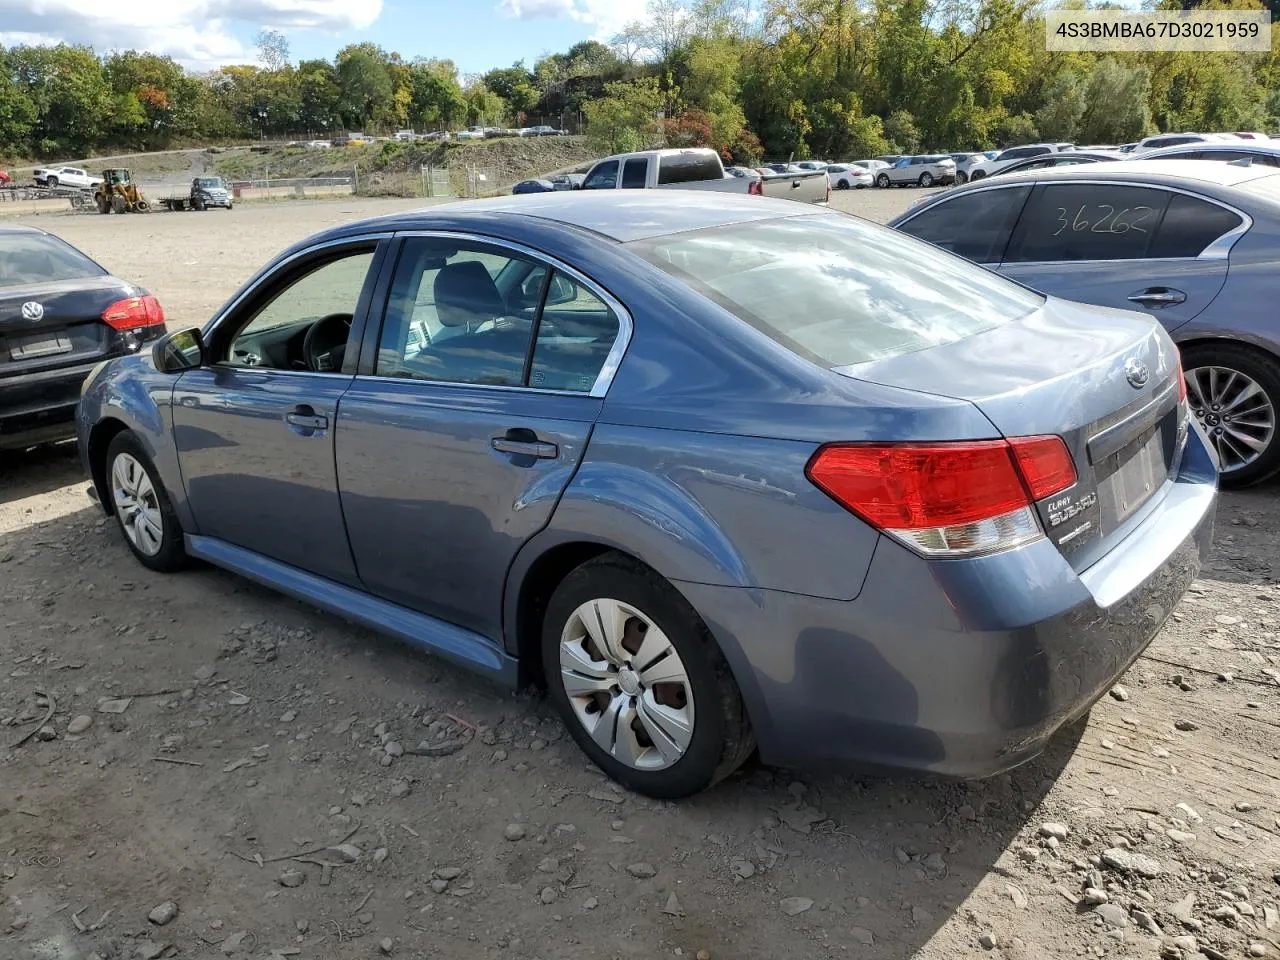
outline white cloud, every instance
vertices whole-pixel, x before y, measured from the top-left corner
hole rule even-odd
[[[606,42],[631,22],[644,19],[648,0],[500,0],[496,8],[503,16],[520,19],[553,18],[567,18],[592,26],[592,39]]]
[[[229,63],[254,61],[257,52],[235,35],[235,29],[254,31],[265,28],[337,31],[368,28],[381,14],[382,0],[134,0],[125,3],[99,0],[0,0],[0,44],[7,46],[26,42],[87,44],[102,52],[121,49],[138,49],[171,56],[191,69],[209,69]]]

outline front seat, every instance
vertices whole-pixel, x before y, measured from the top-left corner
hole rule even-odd
[[[416,365],[430,378],[457,382],[514,386],[522,384],[525,358],[529,348],[530,326],[526,321],[505,317],[506,309],[503,299],[487,270],[478,262],[467,261],[447,265],[437,274],[433,287],[437,317],[442,328],[432,339],[431,343],[417,358]]]
[[[433,287],[437,316],[444,328],[435,339],[439,341],[465,333],[475,332],[485,323],[497,320],[505,311],[504,301],[489,273],[481,263],[474,260],[445,265],[438,273]]]

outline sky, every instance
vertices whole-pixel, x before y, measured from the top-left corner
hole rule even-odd
[[[329,58],[347,43],[371,41],[408,59],[418,56],[452,59],[465,75],[524,60],[530,65],[542,54],[562,51],[583,39],[607,40],[629,22],[643,16],[646,0],[122,0],[0,0],[0,45],[67,42],[91,45],[100,53],[118,49],[138,49],[171,56],[193,70],[209,70],[228,63],[252,63],[257,58],[253,39],[261,29],[279,29],[289,41],[292,59]]]

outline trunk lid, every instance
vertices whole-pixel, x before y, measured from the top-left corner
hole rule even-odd
[[[136,289],[116,278],[105,275],[9,288],[0,286],[0,378],[60,367],[84,364],[110,355],[118,349],[118,335],[100,319],[106,307],[119,300],[139,294]]]
[[[1036,505],[1045,529],[1077,571],[1101,557],[1119,539],[1176,468],[1187,426],[1184,407],[1178,403],[1178,354],[1171,340],[1156,322],[1135,313],[1047,298],[1042,308],[1021,319],[944,346],[842,368],[838,372],[854,378],[973,402],[1004,436],[1058,435],[1067,443],[1078,473],[1077,485]]]

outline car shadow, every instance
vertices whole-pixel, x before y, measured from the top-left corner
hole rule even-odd
[[[599,802],[602,782],[568,736],[559,735],[538,754],[498,740],[544,771],[530,780],[491,762],[480,743],[458,756],[467,766],[413,767],[425,783],[468,781],[471,795],[513,793],[532,815],[579,823],[574,838],[594,839],[596,857],[607,858],[610,817],[626,815],[629,833],[647,839],[647,858],[660,865],[660,882],[680,883],[678,917],[662,913],[664,939],[708,948],[713,957],[791,956],[778,942],[826,943],[830,953],[896,960],[914,957],[966,904],[984,879],[1017,887],[1018,875],[1001,864],[1060,776],[1083,732],[1083,722],[1060,733],[1043,755],[1008,773],[982,782],[770,768],[754,761],[713,789],[674,804],[629,797],[624,807]],[[61,704],[75,704],[100,692],[102,678],[119,669],[136,690],[139,674],[187,676],[197,663],[217,663],[220,678],[236,677],[255,702],[285,701],[299,683],[318,690],[359,687],[367,693],[359,708],[337,708],[318,727],[349,710],[371,716],[416,701],[430,683],[430,699],[473,723],[515,732],[516,742],[557,723],[545,698],[512,695],[446,662],[345,623],[231,574],[201,566],[177,577],[151,574],[134,563],[116,530],[87,505],[72,512],[0,534],[0,561],[7,588],[31,598],[6,608],[7,635],[0,636],[0,657],[47,651],[55,656],[22,669],[31,677],[0,701],[1,714],[26,690],[43,689]],[[308,637],[283,650],[277,670],[251,665],[238,653],[220,653],[229,634],[261,626],[264,617],[284,628],[306,627]],[[301,763],[293,801],[269,794],[260,806],[299,819],[310,789],[325,797],[353,775],[347,760],[336,754],[319,763]],[[265,738],[228,714],[190,749],[210,766],[187,777],[204,802],[228,803],[217,771],[225,757],[203,752],[214,738]],[[494,836],[485,803],[450,807],[448,819]],[[62,620],[82,623],[72,649],[83,670],[59,662],[72,655],[48,628]],[[611,930],[625,930],[638,909],[626,877]],[[596,944],[602,953],[626,955],[622,934],[607,934]],[[580,939],[600,930],[595,917],[571,928]],[[157,707],[139,702],[125,721],[135,723]],[[434,822],[413,821],[435,843]],[[536,814],[535,796],[557,808]],[[608,869],[585,855],[582,869]],[[92,660],[83,654],[92,648],[111,652]],[[16,767],[20,784],[35,767]],[[33,765],[33,750],[17,759]],[[602,896],[601,916],[613,908]],[[513,846],[498,840],[505,857]]]
[[[0,505],[36,496],[85,480],[74,440],[36,447],[25,451],[0,450]]]

